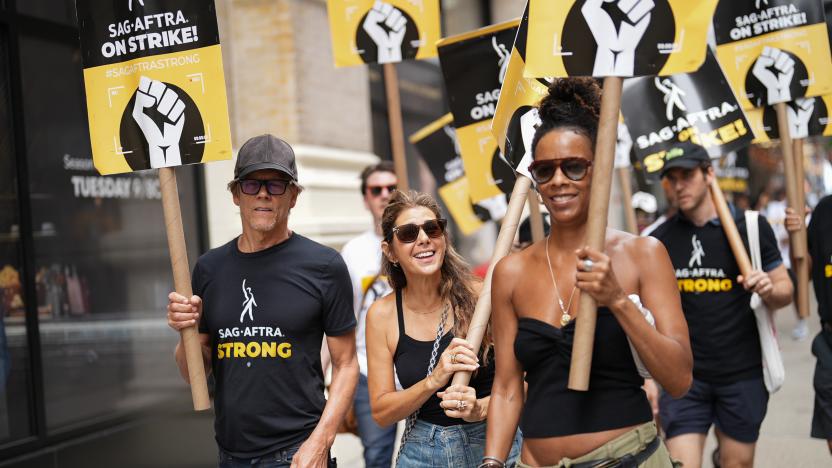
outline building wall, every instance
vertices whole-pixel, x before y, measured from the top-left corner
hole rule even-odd
[[[233,145],[235,152],[248,138],[265,133],[272,133],[286,140],[295,148],[300,182],[305,188],[290,218],[290,227],[302,234],[335,247],[340,247],[346,240],[369,227],[371,218],[363,208],[357,176],[363,167],[378,160],[372,152],[371,117],[367,67],[337,68],[333,66],[326,6],[324,0],[216,0],[228,93]],[[205,172],[208,212],[209,242],[212,247],[222,244],[240,232],[239,213],[225,188],[233,173],[233,162],[205,165]]]
[[[491,12],[493,23],[497,23],[518,18],[522,15],[526,2],[526,0],[490,0],[491,4]]]

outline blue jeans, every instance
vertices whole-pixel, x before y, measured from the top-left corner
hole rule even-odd
[[[448,426],[439,426],[421,420],[417,420],[406,442],[398,461],[397,468],[427,468],[431,467],[442,468],[452,467],[457,468],[473,468],[479,465],[484,454],[486,435],[486,422]],[[505,466],[513,466],[519,457],[521,442],[520,432],[518,430]]]
[[[293,457],[299,449],[301,443],[289,448],[276,451],[259,457],[249,458],[241,458],[232,456],[223,450],[219,448],[218,461],[218,468],[290,468]],[[333,468],[337,467],[336,459],[330,457],[328,464],[328,468]]]
[[[389,468],[391,464],[396,436],[396,424],[385,427],[379,426],[372,418],[369,400],[367,377],[359,373],[359,380],[354,399],[354,408],[357,421],[359,434],[363,447],[363,454],[366,468]]]

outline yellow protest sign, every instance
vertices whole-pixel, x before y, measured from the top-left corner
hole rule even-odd
[[[791,138],[796,139],[814,136],[832,136],[832,119],[830,119],[830,111],[832,111],[832,95],[799,98],[786,104],[786,108]],[[744,111],[755,136],[754,143],[763,143],[779,139],[779,131],[775,109],[769,105],[764,107],[751,109]]]
[[[704,59],[707,33],[718,0],[530,0],[529,28],[525,77],[612,76],[626,77],[648,75],[666,75],[690,72],[698,69]]]
[[[327,0],[331,37],[335,66],[339,67],[375,63],[393,63],[409,59],[422,59],[436,56],[436,42],[441,38],[439,0]]]
[[[819,0],[733,0],[720,2],[714,20],[717,49],[717,56],[730,83],[744,109],[785,102],[806,96],[815,96],[832,93],[832,63],[827,28],[824,18],[823,7]]]
[[[162,2],[147,0],[142,4],[124,1],[107,8],[89,0],[78,0],[76,4],[81,27],[81,43],[92,152],[95,168],[103,175],[147,169],[230,159],[232,154],[221,52],[213,2],[182,0]]]
[[[518,172],[530,178],[527,168],[531,161],[530,147],[536,125],[540,122],[537,112],[536,106],[542,98],[548,94],[549,81],[542,78],[528,78],[524,76],[527,37],[528,33],[528,6],[520,22],[499,96],[499,100],[492,121],[492,130],[504,159]]]

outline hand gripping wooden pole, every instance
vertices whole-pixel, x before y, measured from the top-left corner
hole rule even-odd
[[[627,231],[632,234],[639,235],[638,230],[635,212],[632,203],[632,188],[629,169],[625,167],[620,167],[615,169],[618,175],[620,183],[622,200],[622,204],[624,211]]]
[[[174,288],[177,293],[189,298],[193,295],[181,214],[176,176],[173,168],[159,168],[159,176],[165,224],[174,282]],[[198,411],[210,409],[210,401],[207,385],[203,357],[197,327],[193,326],[181,330],[181,337],[185,352],[194,409]]]
[[[619,77],[606,77],[604,81],[598,132],[592,169],[592,182],[585,244],[589,247],[600,251],[604,250],[616,144],[623,79]],[[580,298],[573,344],[568,386],[570,390],[584,391],[588,390],[597,315],[595,300],[588,294],[581,294]]]
[[[777,116],[781,150],[783,157],[783,162],[788,206],[796,211],[796,213],[803,213],[804,205],[799,205],[798,190],[796,186],[798,182],[795,176],[795,161],[793,151],[793,145],[790,132],[786,107],[786,103],[778,103],[774,105]],[[807,251],[807,244],[805,227],[798,232],[790,234],[790,246],[793,257],[797,259],[805,258]],[[800,189],[802,192],[802,184]]]
[[[532,238],[532,242],[536,242],[543,239],[545,235],[543,221],[540,209],[540,204],[536,192],[530,189],[528,193],[529,215]]]
[[[719,185],[716,177],[714,177],[709,186],[710,194],[722,226],[727,238],[732,252],[739,267],[741,273],[746,279],[752,270],[752,265],[733,217],[725,200],[724,195]]]
[[[386,63],[383,65],[384,83],[387,106],[389,130],[394,164],[398,181],[398,190],[409,190],[408,172],[407,168],[400,99],[399,87],[397,73],[394,63]]]
[[[801,318],[808,318],[810,313],[809,282],[809,277],[810,273],[809,269],[808,252],[807,248],[807,255],[802,258],[795,258],[793,267],[795,271],[797,282],[795,286],[797,293],[796,307]],[[799,216],[803,216],[804,208],[806,204],[804,186],[805,175],[803,147],[803,139],[793,139],[796,183],[799,207],[796,212]],[[797,234],[806,239],[806,230],[805,223],[801,223],[801,229]]]
[[[503,219],[482,289],[479,296],[467,334],[466,339],[475,350],[479,349],[490,319],[491,311],[491,287],[493,271],[497,263],[509,253],[516,232],[531,185],[531,179],[518,175],[510,199],[507,212]],[[471,372],[457,372],[452,379],[452,385],[468,385],[471,377]]]

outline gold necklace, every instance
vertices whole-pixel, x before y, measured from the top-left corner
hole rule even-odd
[[[562,314],[560,322],[562,327],[566,326],[570,322],[572,318],[569,313],[574,295],[576,290],[576,285],[573,285],[572,291],[571,291],[568,303],[564,307],[564,303],[560,295],[553,270],[548,249],[549,245],[550,236],[547,236],[546,243],[546,256],[549,270],[555,291],[558,303],[560,307]]]

